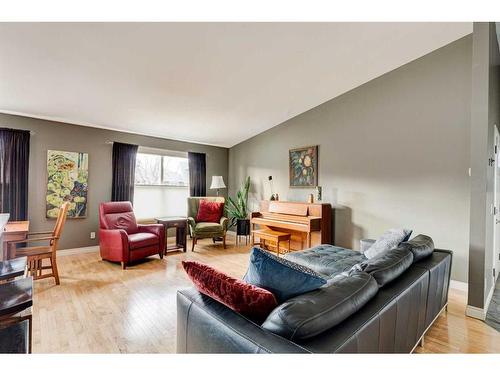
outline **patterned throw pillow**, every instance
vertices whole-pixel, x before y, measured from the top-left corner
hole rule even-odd
[[[411,235],[412,230],[404,229],[391,229],[384,232],[382,236],[378,238],[370,248],[363,253],[369,259],[371,259],[385,253],[386,252],[397,247],[400,243],[408,240]]]
[[[326,284],[326,280],[319,274],[306,267],[279,257],[257,247],[254,247],[251,254],[249,266],[246,274],[243,279],[247,282],[270,291],[274,294],[280,303],[293,297],[316,289]]]
[[[200,200],[199,205],[198,214],[197,212],[196,222],[208,222],[219,223],[224,211],[224,203],[220,202],[215,202],[204,200]]]
[[[203,264],[192,261],[183,261],[182,264],[189,277],[200,292],[212,298],[241,314],[256,322],[260,323],[265,320],[271,311],[277,306],[277,302],[273,294],[266,290],[247,283],[241,280],[233,278],[215,269]]]

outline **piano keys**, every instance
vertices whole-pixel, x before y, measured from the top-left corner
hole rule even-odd
[[[326,203],[309,203],[293,202],[271,201],[261,201],[259,211],[257,212],[252,212],[251,219],[252,230],[258,226],[262,229],[268,229],[291,234],[291,250],[300,250],[322,244],[333,244],[332,234],[333,230],[332,225],[332,208],[330,204]]]

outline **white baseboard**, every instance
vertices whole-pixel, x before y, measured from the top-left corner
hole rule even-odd
[[[473,318],[485,321],[486,314],[484,309],[473,306],[467,305],[466,310],[466,315]]]
[[[78,248],[66,249],[58,250],[57,255],[60,256],[73,255],[86,253],[99,252],[99,246],[97,245],[95,246],[82,247]],[[229,238],[230,237],[235,238],[237,233],[228,231],[227,233]]]
[[[98,252],[99,250],[99,246],[90,246],[86,247],[76,248],[71,249],[59,250],[57,251],[57,255],[60,256],[72,255],[85,253]]]
[[[484,310],[484,312],[485,318],[487,313],[493,294],[495,289],[495,283],[494,282],[491,288],[486,299]]]
[[[468,291],[468,283],[459,281],[457,280],[450,280],[450,289],[453,289],[466,292]]]
[[[480,308],[473,306],[467,305],[466,310],[466,315],[473,318],[479,319],[484,321],[486,318],[487,313],[493,294],[495,287],[495,285],[493,285],[489,292],[485,302],[485,304],[484,308]]]

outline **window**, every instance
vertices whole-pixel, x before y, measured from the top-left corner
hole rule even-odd
[[[189,177],[188,159],[183,157],[170,156],[154,154],[138,153],[136,162],[135,185],[156,185],[171,186],[188,187]]]
[[[135,181],[134,204],[134,209],[138,219],[150,219],[167,216],[186,216],[187,212],[187,198],[189,195],[189,171],[187,155],[185,156],[181,153],[172,153],[162,150],[156,151],[148,149],[147,152],[138,152],[136,162]]]

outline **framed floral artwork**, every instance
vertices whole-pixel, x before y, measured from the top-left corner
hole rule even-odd
[[[316,187],[318,184],[318,145],[298,148],[289,150],[289,179],[290,187]]]
[[[48,150],[47,157],[47,185],[46,208],[46,218],[57,218],[59,207],[65,202],[69,202],[68,218],[85,218],[87,214],[88,171],[88,153]]]

